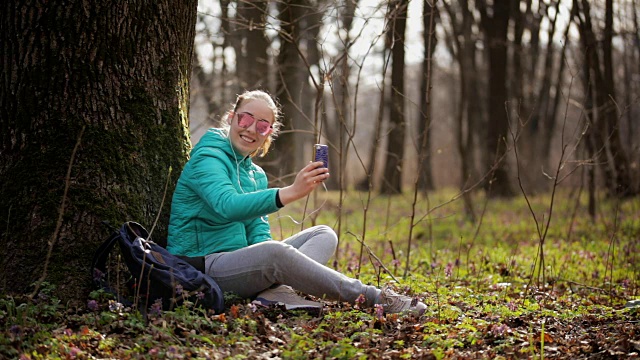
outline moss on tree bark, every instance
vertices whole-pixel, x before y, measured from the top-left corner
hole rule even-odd
[[[48,266],[46,281],[56,285],[61,300],[82,300],[90,280],[89,267],[93,253],[110,231],[100,222],[107,221],[116,226],[127,220],[135,220],[150,228],[159,211],[161,215],[153,237],[161,243],[166,233],[172,190],[190,147],[188,135],[188,89],[196,16],[197,1],[172,2],[166,1],[134,2],[75,0],[67,2],[28,3],[11,0],[4,4],[2,47],[7,68],[0,76],[0,125],[2,130],[0,161],[0,216],[1,220],[0,289],[4,292],[25,292],[43,273],[49,242],[54,241],[53,253]],[[57,238],[53,238],[67,180],[69,185],[62,223]],[[83,133],[68,180],[66,174],[74,146],[83,127]],[[171,168],[169,187],[161,210],[165,186]]]

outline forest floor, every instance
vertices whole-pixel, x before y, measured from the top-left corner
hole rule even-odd
[[[367,214],[367,231],[363,231],[363,195],[343,202],[343,212],[337,212],[336,194],[327,194],[313,223],[326,223],[342,229],[338,256],[331,265],[354,277],[359,271],[360,280],[376,285],[390,284],[398,291],[418,298],[429,306],[422,316],[387,314],[341,302],[325,302],[321,312],[288,311],[278,307],[258,307],[245,300],[226,295],[226,310],[220,315],[189,303],[167,312],[150,306],[147,316],[114,301],[103,290],[94,291],[83,307],[64,306],[54,297],[55,287],[46,285],[34,300],[10,293],[0,296],[0,359],[280,359],[355,359],[499,359],[542,358],[597,359],[640,358],[640,288],[638,280],[640,240],[640,199],[601,204],[596,218],[584,213],[584,201],[567,192],[550,213],[550,198],[542,195],[533,199],[491,200],[478,222],[467,221],[460,204],[447,202],[447,194],[429,199],[431,204],[446,204],[436,211],[414,210],[428,220],[411,226],[411,198],[375,198],[370,206],[379,210]],[[274,237],[279,238],[299,230],[301,208],[271,216]],[[550,226],[531,214],[553,219]],[[289,224],[290,215],[298,222]],[[367,247],[360,246],[364,237]]]

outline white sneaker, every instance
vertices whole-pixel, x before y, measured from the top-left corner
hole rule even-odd
[[[254,301],[254,303],[265,306],[274,305],[272,304],[284,305],[286,310],[299,309],[318,309],[322,308],[322,303],[307,300],[297,294],[294,289],[289,286],[281,285],[274,288],[270,288],[260,293]]]
[[[418,300],[418,299],[403,295],[398,294],[392,290],[389,286],[385,286],[381,291],[380,297],[378,303],[382,304],[383,308],[386,313],[410,313],[420,316],[426,311],[426,305]]]

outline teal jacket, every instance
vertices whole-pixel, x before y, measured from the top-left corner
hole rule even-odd
[[[202,256],[213,253],[232,251],[271,239],[270,228],[267,215],[278,210],[277,197],[278,188],[267,189],[268,182],[265,172],[248,157],[244,157],[233,149],[225,129],[210,129],[201,139],[191,152],[190,160],[186,164],[180,176],[172,199],[167,248],[172,254],[188,256]]]

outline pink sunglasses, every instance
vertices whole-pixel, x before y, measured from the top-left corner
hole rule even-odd
[[[243,112],[241,113],[237,113],[238,119],[238,126],[244,129],[249,128],[255,121],[256,123],[256,119],[251,113]],[[272,125],[269,121],[262,119],[258,119],[256,126],[256,132],[261,135],[264,136],[268,135],[272,130]]]

